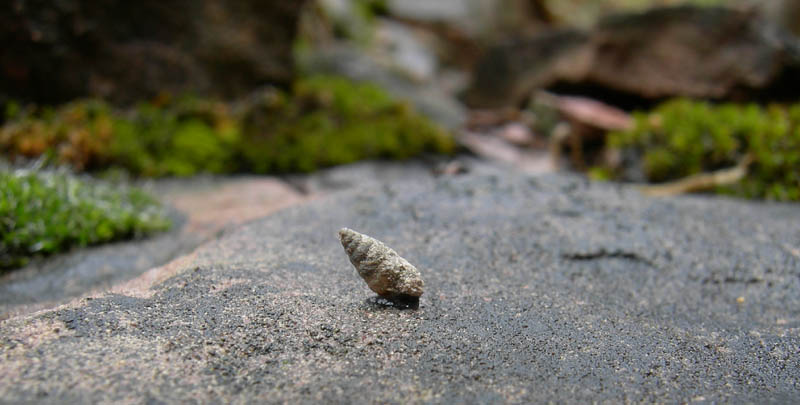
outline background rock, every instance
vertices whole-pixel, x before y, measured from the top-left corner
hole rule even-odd
[[[178,93],[188,91],[226,97],[244,94],[265,83],[288,84],[294,76],[291,49],[300,11],[305,1],[283,0],[266,3],[258,1],[182,0],[167,4],[156,0],[132,2],[121,0],[99,2],[94,0],[40,1],[9,0],[0,4],[0,40],[4,45],[0,51],[0,89],[0,96],[46,103],[64,102],[76,97],[97,96],[120,102],[134,102],[165,92]]]
[[[491,107],[521,104],[526,100],[534,89],[542,88],[593,95],[606,100],[625,97],[652,101],[679,96],[702,98],[743,100],[752,99],[797,99],[796,89],[800,87],[800,41],[786,31],[759,18],[756,12],[712,7],[684,7],[654,9],[640,14],[623,14],[603,19],[596,28],[588,32],[570,29],[562,29],[538,35],[529,39],[510,42],[493,47],[477,66],[467,101],[473,106]]]
[[[283,211],[243,227],[206,246],[185,261],[173,277],[142,288],[81,300],[53,310],[3,321],[0,330],[0,397],[9,402],[47,401],[110,402],[114,401],[289,402],[588,402],[688,402],[692,401],[795,402],[798,397],[800,334],[800,207],[703,197],[648,199],[630,189],[560,176],[530,177],[500,173],[417,179],[342,193]],[[360,229],[386,242],[420,269],[427,283],[419,311],[381,309],[364,302],[372,294],[354,272],[335,237],[342,225]]]
[[[449,129],[457,130],[465,123],[466,111],[457,96],[465,89],[469,81],[469,72],[486,45],[500,39],[540,31],[548,24],[546,11],[539,0],[485,1],[468,0],[367,2],[352,0],[318,0],[314,7],[309,7],[302,16],[300,36],[304,45],[298,52],[298,64],[305,73],[330,73],[347,76],[352,79],[370,81],[388,89],[394,96],[410,100],[420,112]]]
[[[760,8],[762,13],[771,21],[780,25],[792,32],[797,36],[800,36],[800,0],[777,0],[765,2],[761,1],[751,0],[755,7]]]
[[[461,127],[466,119],[466,108],[458,101],[456,97],[440,86],[436,81],[428,82],[420,82],[415,80],[407,74],[399,72],[395,69],[380,62],[375,56],[349,45],[341,43],[332,45],[317,50],[303,58],[303,64],[307,72],[340,75],[355,80],[372,82],[384,88],[394,97],[407,100],[415,107],[418,112],[447,129],[453,130]]]
[[[389,14],[402,20],[431,25],[437,25],[442,29],[464,38],[469,38],[476,42],[483,42],[490,39],[496,39],[523,33],[529,33],[542,29],[551,17],[542,1],[538,0],[441,0],[433,2],[422,0],[388,0],[387,5]]]

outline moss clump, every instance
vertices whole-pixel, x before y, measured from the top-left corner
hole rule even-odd
[[[183,98],[155,103],[144,103],[129,111],[118,111],[97,100],[77,101],[55,109],[20,108],[11,104],[7,110],[6,123],[0,130],[0,146],[10,158],[45,156],[48,161],[71,165],[78,170],[99,170],[117,167],[139,176],[187,176],[202,172],[211,173],[252,172],[264,173],[297,171],[305,172],[328,166],[370,158],[404,159],[425,152],[450,153],[455,144],[448,134],[426,119],[413,112],[407,104],[394,100],[375,85],[355,83],[338,77],[317,76],[297,81],[290,95],[276,90],[233,104],[195,98]]]
[[[63,172],[23,171],[0,170],[0,270],[23,266],[31,256],[44,255],[66,250],[74,246],[86,246],[168,229],[171,224],[164,209],[152,198],[142,191],[134,188],[116,187],[98,181],[78,178]]]
[[[130,112],[116,111],[99,100],[78,100],[55,109],[49,108],[40,109],[30,108],[23,110],[14,106],[8,108],[7,123],[0,130],[0,143],[12,158],[19,156],[33,158],[44,156],[50,162],[69,165],[79,171],[121,167],[137,175],[148,176],[189,175],[201,172],[223,173],[233,171],[234,154],[238,139],[238,127],[231,117],[224,104],[190,98],[183,98],[164,105],[145,102]]]
[[[87,100],[66,104],[56,109],[48,107],[39,109],[32,107],[22,108],[12,102],[6,106],[6,122],[0,130],[0,145],[8,157],[13,158],[20,156],[31,158],[45,157],[49,161],[68,163],[78,170],[86,170],[102,165],[107,158],[113,134],[114,118],[108,105],[97,100]]]
[[[426,152],[451,153],[456,146],[448,134],[434,124],[413,112],[407,104],[393,100],[381,89],[374,85],[354,83],[345,79],[332,77],[314,77],[297,83],[294,87],[293,98],[273,98],[259,108],[251,110],[244,120],[243,156],[254,172],[309,172],[319,168],[371,158],[404,159]]]
[[[240,140],[240,129],[228,106],[223,103],[192,98],[185,98],[166,105],[143,103],[130,113],[117,117],[114,121],[113,136],[109,146],[107,164],[124,168],[134,174],[149,177],[172,176],[188,176],[203,172],[208,173],[230,173],[238,170],[237,150]]]
[[[627,155],[641,156],[641,169],[648,180],[655,182],[672,180],[695,174],[734,166],[748,156],[753,159],[748,174],[739,184],[721,188],[717,191],[747,197],[780,200],[800,200],[800,105],[784,106],[775,105],[764,108],[753,104],[747,105],[726,104],[714,105],[710,103],[678,99],[663,104],[650,113],[634,113],[636,126],[629,131],[611,133],[608,138],[608,147],[624,150]]]

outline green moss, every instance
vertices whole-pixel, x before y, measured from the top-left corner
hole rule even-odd
[[[74,246],[86,246],[167,229],[171,225],[163,208],[153,199],[142,191],[134,188],[116,187],[106,183],[78,178],[62,172],[14,171],[5,170],[0,173],[0,264],[0,270],[21,266],[32,256],[46,255],[68,249]]]
[[[709,103],[679,99],[663,104],[650,113],[635,113],[635,128],[629,131],[611,133],[608,138],[608,147],[626,150],[629,155],[641,156],[641,168],[648,180],[656,182],[678,179],[690,175],[734,166],[748,156],[753,157],[748,176],[737,185],[721,188],[717,191],[741,196],[785,200],[800,200],[800,105],[760,107],[754,104],[746,105],[727,104],[715,105]]]
[[[338,77],[318,76],[299,81],[294,87],[293,98],[252,110],[244,121],[244,139],[242,152],[250,167],[257,172],[308,172],[324,167],[373,158],[404,159],[426,152],[439,153],[451,153],[455,147],[453,140],[447,133],[426,119],[415,113],[407,104],[394,100],[383,90],[372,84],[356,83]]]
[[[217,173],[228,173],[236,170],[235,149],[239,141],[239,127],[230,116],[224,104],[209,102],[204,103],[195,99],[188,99],[166,107],[149,104],[141,104],[134,112],[123,117],[118,117],[114,122],[114,135],[110,145],[110,164],[122,167],[138,175],[151,176],[189,176],[200,172]]]
[[[612,171],[607,168],[601,167],[593,167],[588,170],[587,175],[591,179],[597,181],[608,181],[613,179],[614,175]]]
[[[19,156],[33,158],[44,156],[50,161],[70,165],[79,170],[104,170],[120,168],[139,176],[187,176],[202,172],[211,173],[253,172],[263,173],[307,171],[368,158],[404,159],[424,152],[449,153],[454,149],[454,142],[447,133],[413,111],[407,104],[393,99],[376,85],[356,83],[339,77],[316,76],[298,81],[289,95],[279,91],[268,92],[258,98],[240,101],[236,106],[216,101],[188,97],[154,103],[144,103],[130,111],[118,111],[97,100],[77,101],[55,109],[25,109],[12,105],[7,108],[8,121],[0,130],[0,147],[12,158]]]

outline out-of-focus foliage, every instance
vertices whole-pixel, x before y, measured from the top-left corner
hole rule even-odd
[[[800,104],[789,106],[774,105],[764,108],[754,104],[746,105],[727,104],[715,105],[709,103],[678,99],[663,104],[650,113],[635,113],[635,129],[628,131],[611,133],[608,138],[608,147],[622,150],[641,157],[642,170],[648,180],[656,182],[678,179],[690,175],[735,166],[748,156],[752,159],[747,176],[739,184],[722,188],[718,191],[748,197],[754,197],[781,200],[800,200]]]
[[[322,76],[298,82],[293,91],[294,97],[290,99],[280,97],[262,105],[261,109],[252,109],[244,120],[243,155],[254,172],[282,172],[297,171],[306,172],[327,166],[348,163],[367,158],[405,159],[424,152],[449,153],[454,150],[455,144],[449,135],[432,123],[413,112],[409,105],[391,99],[382,89],[370,84],[357,84],[341,78]]]
[[[190,98],[186,98],[164,106],[148,103],[142,104],[133,111],[114,120],[114,131],[109,152],[110,157],[108,164],[122,167],[137,175],[148,176],[189,176],[199,172],[218,173],[229,173],[239,168],[236,159],[236,149],[240,140],[240,129],[228,106],[223,103]]]
[[[230,165],[238,138],[238,124],[233,121],[224,104],[185,98],[164,106],[147,102],[127,113],[115,111],[108,105],[98,100],[78,100],[55,109],[47,108],[38,111],[33,108],[21,109],[13,104],[9,105],[5,125],[0,130],[0,145],[11,158],[22,156],[32,158],[43,156],[50,162],[69,165],[78,170],[92,170],[115,166],[124,168],[135,174],[147,176],[188,175],[203,171],[214,172],[231,171]]]
[[[95,170],[118,167],[140,176],[187,176],[202,172],[210,173],[311,171],[323,167],[370,158],[404,159],[425,152],[450,153],[455,145],[448,134],[426,119],[412,111],[407,104],[391,99],[382,89],[370,84],[361,84],[334,77],[321,76],[299,80],[290,95],[276,90],[233,105],[190,97],[141,104],[131,111],[117,111],[98,100],[76,101],[55,109],[22,108],[14,104],[8,104],[5,124],[0,130],[0,146],[7,157],[45,158],[49,162],[71,165],[78,170]]]
[[[171,223],[163,207],[147,194],[139,189],[115,186],[94,180],[82,179],[64,172],[19,170],[2,170],[0,176],[0,270],[16,267],[25,264],[30,256],[45,255],[68,249],[74,246],[85,246],[168,229]]]
[[[5,117],[5,124],[0,130],[0,147],[7,156],[38,157],[44,155],[50,160],[70,163],[78,170],[88,169],[100,164],[107,157],[113,132],[114,119],[108,106],[102,102],[89,100],[70,103],[56,109],[47,107],[40,110],[30,107],[23,108],[15,103],[10,103],[6,106]]]

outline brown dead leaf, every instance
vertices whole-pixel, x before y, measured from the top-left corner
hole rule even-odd
[[[478,156],[491,160],[502,162],[513,166],[522,171],[529,173],[546,173],[555,171],[556,167],[548,152],[546,151],[533,151],[518,148],[498,137],[493,136],[481,135],[474,133],[463,133],[459,139],[460,143]]]
[[[633,125],[633,121],[630,115],[624,111],[620,109],[593,99],[583,97],[569,96],[556,96],[557,103],[556,108],[568,119],[586,125],[607,131],[618,130],[629,130]]]

